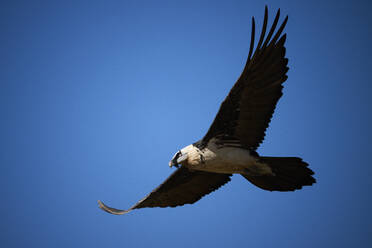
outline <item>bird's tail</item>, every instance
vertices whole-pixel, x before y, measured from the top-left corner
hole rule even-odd
[[[311,185],[317,181],[311,176],[315,173],[310,169],[308,168],[308,164],[300,158],[296,157],[260,157],[260,162],[267,164],[272,170],[273,175],[256,176],[248,175],[241,175],[253,184],[262,189],[272,191],[292,191],[303,188],[301,187]]]

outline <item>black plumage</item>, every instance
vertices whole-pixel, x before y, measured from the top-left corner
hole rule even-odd
[[[264,20],[258,44],[254,50],[255,30],[255,21],[252,17],[252,32],[248,57],[242,73],[223,102],[213,122],[205,136],[199,141],[193,144],[195,148],[201,151],[206,148],[212,139],[217,147],[228,147],[248,150],[250,155],[270,168],[273,174],[263,175],[258,175],[247,173],[242,175],[253,184],[265,190],[276,191],[292,191],[314,183],[313,172],[301,158],[291,157],[260,157],[255,151],[262,142],[278,101],[282,95],[282,84],[287,80],[288,60],[285,56],[286,50],[284,46],[286,39],[286,34],[281,35],[288,20],[287,16],[275,33],[275,29],[279,21],[280,11],[279,9],[266,37],[266,32],[268,20],[268,10],[266,6]],[[230,181],[231,174],[216,173],[190,169],[182,165],[159,186],[128,210],[120,210],[106,206],[99,201],[100,208],[112,214],[123,214],[135,209],[150,207],[174,207],[193,203]],[[181,156],[179,151],[171,161],[175,161]],[[203,156],[201,155],[201,161],[203,164]]]
[[[284,45],[286,37],[285,33],[279,38],[287,22],[288,18],[287,16],[273,38],[271,39],[279,19],[280,13],[279,9],[271,28],[264,42],[268,19],[268,11],[266,6],[264,21],[260,38],[253,56],[251,57],[254,45],[254,38],[255,22],[252,18],[252,33],[249,53],[245,67],[241,75],[221,105],[220,109],[207,133],[201,141],[201,147],[206,146],[211,138],[218,137],[222,140],[225,139],[234,139],[239,141],[244,148],[251,150],[256,150],[264,138],[265,133],[275,109],[277,102],[282,95],[282,84],[286,81],[288,68],[287,65],[288,61],[285,57],[285,49]]]
[[[174,207],[186,204],[191,204],[202,198],[203,196],[212,192],[220,187],[230,181],[231,174],[224,174],[199,171],[192,171],[185,167],[183,165],[173,173],[160,185],[156,188],[148,195],[133,206],[127,210],[121,210],[109,207],[99,201],[100,207],[107,212],[114,214],[123,214],[132,210],[135,209],[150,207]]]

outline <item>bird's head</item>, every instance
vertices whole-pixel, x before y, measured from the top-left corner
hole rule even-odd
[[[169,163],[170,168],[171,167],[174,166],[178,168],[179,164],[182,164],[187,161],[188,157],[188,147],[186,147],[180,150],[174,155]]]

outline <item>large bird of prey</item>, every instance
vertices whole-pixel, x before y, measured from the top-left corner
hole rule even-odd
[[[252,32],[248,57],[244,69],[239,78],[223,102],[213,122],[205,136],[197,142],[185,147],[177,152],[169,163],[170,167],[174,166],[179,168],[148,195],[126,211],[109,207],[98,200],[100,208],[109,213],[120,215],[135,209],[150,207],[174,207],[193,203],[230,181],[231,174],[240,174],[250,182],[261,189],[272,191],[293,191],[314,183],[313,172],[301,158],[295,157],[267,157],[258,155],[256,150],[263,140],[270,121],[277,103],[282,94],[282,84],[287,80],[288,60],[285,56],[285,46],[286,34],[281,35],[287,21],[288,15],[275,33],[280,14],[280,8],[266,37],[265,37],[268,19],[268,11],[266,5],[262,31],[254,52],[255,30],[254,18],[252,18]]]

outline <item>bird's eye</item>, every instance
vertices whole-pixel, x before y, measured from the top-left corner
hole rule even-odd
[[[178,151],[175,156],[174,159],[176,160],[182,155],[181,152],[182,151]]]

